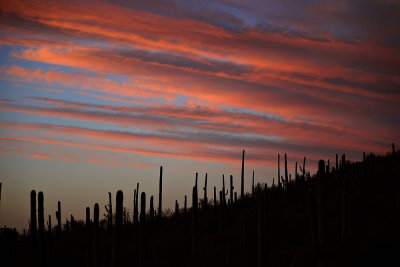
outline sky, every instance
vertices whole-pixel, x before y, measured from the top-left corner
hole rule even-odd
[[[86,209],[99,202],[101,215],[108,200],[108,192],[124,191],[124,205],[132,212],[134,187],[140,182],[140,192],[144,191],[158,203],[159,166],[164,166],[163,209],[173,209],[176,199],[183,206],[184,194],[190,195],[195,179],[195,172],[199,172],[199,186],[203,186],[205,173],[208,173],[208,197],[213,199],[213,187],[221,188],[223,176],[233,175],[235,190],[240,190],[241,155],[245,149],[245,189],[250,192],[253,169],[256,182],[272,184],[272,179],[277,177],[277,155],[281,153],[281,174],[284,168],[283,155],[287,153],[289,173],[294,176],[295,163],[307,158],[306,170],[314,173],[319,159],[330,160],[332,167],[336,154],[345,153],[349,160],[362,160],[362,152],[385,153],[391,149],[391,142],[399,144],[400,120],[400,5],[398,1],[383,0],[287,1],[283,0],[217,1],[172,1],[166,0],[144,1],[12,1],[0,0],[0,181],[2,185],[0,224],[19,229],[28,227],[30,190],[43,191],[45,202],[45,216],[51,215],[54,222],[57,201],[61,201],[63,221],[72,214],[82,220]]]

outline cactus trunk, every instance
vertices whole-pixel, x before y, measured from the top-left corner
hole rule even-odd
[[[252,197],[256,196],[255,195],[255,191],[254,178],[254,171],[253,169],[252,176]]]
[[[243,150],[242,155],[242,161],[241,176],[241,198],[244,198],[244,164],[245,150]]]
[[[141,194],[141,206],[140,217],[140,221],[143,225],[145,223],[146,215],[146,194],[147,193],[143,192]]]
[[[230,200],[232,205],[234,201],[233,196],[233,192],[234,188],[233,183],[233,177],[234,176],[230,175]]]
[[[162,211],[162,180],[163,168],[164,167],[160,166],[160,170],[159,185],[159,201],[158,214],[158,218],[161,219]]]
[[[203,187],[204,193],[204,205],[206,208],[208,203],[207,194],[207,174],[206,172],[205,179],[205,186]]]
[[[113,239],[112,256],[112,260],[111,262],[113,267],[117,267],[121,266],[121,253],[120,249],[121,241],[121,235],[123,216],[123,191],[119,190],[116,195],[116,212],[115,225]]]
[[[280,154],[278,154],[278,188],[281,188],[280,173]]]
[[[154,209],[153,196],[151,196],[150,199],[150,221],[153,221],[154,217]]]

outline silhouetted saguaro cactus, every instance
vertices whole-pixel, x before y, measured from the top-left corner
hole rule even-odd
[[[37,191],[33,190],[31,192],[31,234],[32,236],[36,236],[36,232],[37,228],[36,223],[36,192]]]
[[[56,218],[58,223],[57,230],[59,232],[61,232],[61,204],[59,200],[58,202],[58,210],[56,212]]]
[[[151,196],[150,199],[150,220],[153,221],[154,217],[154,209],[153,196]]]
[[[223,196],[221,204],[222,202],[224,206],[225,204],[226,206],[226,196],[228,193],[227,189],[225,192],[225,187],[224,174],[223,176],[223,180],[222,178],[223,182],[223,186],[222,188]]]
[[[135,191],[134,198],[134,223],[138,223],[139,219],[139,214],[138,203],[139,187],[139,183],[137,183],[137,187]]]
[[[197,228],[197,219],[198,201],[197,190],[196,186],[194,186],[192,192],[192,210],[191,215],[192,213],[191,230],[191,256],[192,266],[196,266],[197,264],[197,232],[196,234]]]
[[[158,214],[158,218],[161,219],[162,211],[162,180],[163,168],[164,167],[160,166],[160,170],[159,187],[159,201]]]
[[[39,233],[39,237],[42,243],[42,239],[44,241],[44,203],[44,197],[43,192],[39,192],[38,195],[38,217]]]
[[[98,259],[99,255],[98,254],[98,247],[97,245],[99,241],[98,235],[99,223],[99,207],[98,203],[95,203],[94,208],[94,212],[93,210],[94,215],[93,220],[93,240],[92,244],[93,248],[93,263],[94,267],[95,267],[99,266]]]
[[[121,235],[123,216],[123,191],[119,190],[116,195],[116,213],[114,232],[113,240],[112,255],[112,266],[115,267],[121,266],[121,256],[120,258],[121,253],[120,249],[121,241]]]
[[[193,187],[192,200],[192,213],[197,213],[198,207],[198,199],[197,190],[196,186]]]
[[[296,160],[295,167],[295,182],[298,182],[298,178],[297,167],[297,162]]]
[[[205,179],[205,184],[203,188],[204,192],[204,206],[207,206],[208,202],[207,195],[207,174],[206,172]]]
[[[31,208],[30,230],[30,233],[32,245],[32,261],[34,266],[36,266],[38,262],[37,247],[37,227],[36,208],[36,194],[35,190],[32,190],[30,194]]]
[[[105,205],[105,209],[107,213],[107,221],[108,219],[107,229],[109,229],[109,231],[112,227],[113,214],[112,213],[112,201],[111,192],[108,192],[109,198],[109,204],[107,205]]]
[[[140,220],[143,225],[145,223],[146,215],[146,194],[147,193],[143,192],[141,194],[141,203]]]
[[[179,205],[177,200],[176,199],[175,206],[175,215],[179,215]]]
[[[147,193],[143,192],[141,194],[141,200],[140,219],[140,230],[139,237],[140,241],[139,248],[139,266],[144,266],[145,256],[145,234],[146,214],[146,194]]]
[[[281,178],[280,173],[280,154],[278,154],[278,188],[281,188],[281,185],[280,176]]]
[[[305,179],[306,170],[305,169],[306,161],[306,157],[304,157],[303,163],[303,167],[300,166],[300,169],[302,172],[303,179]]]
[[[233,194],[234,187],[233,184],[233,177],[234,176],[230,175],[230,200],[232,205],[234,203]]]
[[[85,224],[86,228],[86,242],[85,247],[86,265],[89,266],[91,265],[91,261],[93,260],[93,256],[91,254],[92,241],[92,236],[90,214],[90,208],[88,207],[86,207],[86,220]]]
[[[285,181],[286,187],[287,187],[289,183],[287,182],[289,182],[288,179],[287,163],[287,156],[285,152]]]
[[[234,202],[237,202],[237,192],[235,192],[234,195]]]
[[[254,182],[254,171],[253,169],[252,176],[252,197],[256,196],[255,195],[255,188],[254,185],[255,187]]]
[[[242,155],[242,162],[241,177],[241,198],[244,198],[244,164],[245,150],[243,150]]]

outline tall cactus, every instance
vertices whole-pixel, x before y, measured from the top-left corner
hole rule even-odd
[[[154,209],[153,196],[151,196],[150,199],[150,221],[153,221],[154,217]]]
[[[179,215],[179,205],[177,199],[175,202],[175,215]]]
[[[145,223],[146,215],[146,194],[147,193],[143,192],[141,194],[141,205],[140,220],[143,225]]]
[[[44,226],[44,197],[43,192],[40,191],[38,194],[38,216],[39,234],[40,242],[44,241],[44,231],[45,233]]]
[[[234,203],[233,194],[234,187],[233,184],[233,177],[234,176],[230,175],[230,200],[232,205]]]
[[[222,201],[224,206],[226,203],[226,196],[228,193],[227,189],[225,192],[225,185],[224,174],[222,178],[223,182],[223,186],[222,188],[223,196]]]
[[[281,178],[280,173],[280,154],[278,154],[278,188],[281,188],[281,185],[280,176]]]
[[[197,240],[197,219],[198,201],[197,190],[196,186],[194,186],[192,192],[192,209],[191,216],[192,214],[191,229],[191,256],[192,266],[196,266],[197,262],[197,246],[196,248]]]
[[[30,232],[32,244],[32,261],[34,266],[38,265],[37,264],[38,259],[37,250],[37,227],[36,208],[36,194],[35,190],[32,190],[30,194],[31,206],[31,211],[30,228]]]
[[[302,172],[303,179],[305,179],[306,172],[305,168],[306,162],[306,157],[304,157],[303,163],[303,167],[300,166],[300,169]]]
[[[95,203],[94,207],[93,216],[93,240],[92,244],[93,248],[93,266],[95,267],[99,266],[98,259],[98,248],[97,246],[98,242],[98,238],[99,220],[99,207],[98,203]]]
[[[161,219],[162,211],[162,180],[163,168],[164,167],[160,166],[160,170],[159,185],[159,201],[158,214],[158,218]]]
[[[111,192],[108,192],[109,198],[109,204],[107,205],[105,205],[105,209],[107,212],[107,218],[108,222],[107,227],[108,230],[111,230],[112,226],[113,215],[112,212],[112,201]]]
[[[58,210],[56,212],[56,218],[58,223],[57,230],[59,232],[61,232],[61,204],[59,200],[58,202]]]
[[[288,177],[287,162],[287,156],[285,152],[285,185],[287,189],[289,182]]]
[[[205,175],[205,184],[203,188],[204,192],[204,206],[206,207],[208,205],[207,192],[207,172]]]
[[[135,191],[134,189],[134,223],[138,223],[139,215],[138,203],[139,187],[139,183],[137,183],[137,187]]]
[[[255,195],[255,191],[254,178],[254,171],[253,169],[252,176],[252,197],[256,196]]]
[[[192,198],[192,213],[197,213],[198,207],[198,202],[197,187],[195,186],[193,187]]]
[[[297,162],[296,160],[295,167],[295,182],[299,181],[298,180],[297,166]]]
[[[119,190],[116,195],[116,214],[114,232],[113,240],[112,257],[112,265],[113,267],[117,267],[121,266],[121,253],[120,249],[121,241],[121,235],[123,216],[123,191]]]
[[[93,259],[92,250],[93,242],[92,237],[92,233],[90,215],[90,208],[88,207],[86,207],[86,225],[85,223],[86,231],[86,249],[85,253],[86,255],[86,261],[89,266],[92,261]]]
[[[243,150],[242,155],[242,161],[241,176],[241,198],[244,198],[244,164],[245,150]]]

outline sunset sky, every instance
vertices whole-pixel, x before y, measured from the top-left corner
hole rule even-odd
[[[30,190],[44,191],[46,219],[49,213],[55,221],[56,201],[61,200],[63,221],[72,214],[77,218],[83,218],[86,207],[99,203],[101,215],[108,200],[107,192],[124,191],[124,204],[131,211],[133,200],[133,190],[139,181],[141,190],[154,197],[157,204],[159,166],[164,165],[164,208],[172,208],[176,198],[182,207],[184,195],[190,193],[194,182],[195,172],[199,172],[199,184],[203,187],[204,175],[208,172],[208,194],[212,199],[213,186],[222,187],[222,174],[234,176],[236,190],[240,190],[241,152],[246,149],[245,187],[248,192],[251,186],[251,172],[255,171],[256,182],[272,183],[272,178],[277,176],[277,154],[287,153],[289,172],[294,175],[295,162],[307,157],[306,169],[313,173],[319,158],[334,160],[336,153],[345,153],[350,160],[361,160],[363,152],[385,153],[390,150],[392,141],[398,144],[400,129],[400,2],[395,0],[295,1],[228,1],[187,0],[183,1],[14,1],[0,0],[0,181],[3,185],[0,213],[0,224],[19,228],[28,227]]]

